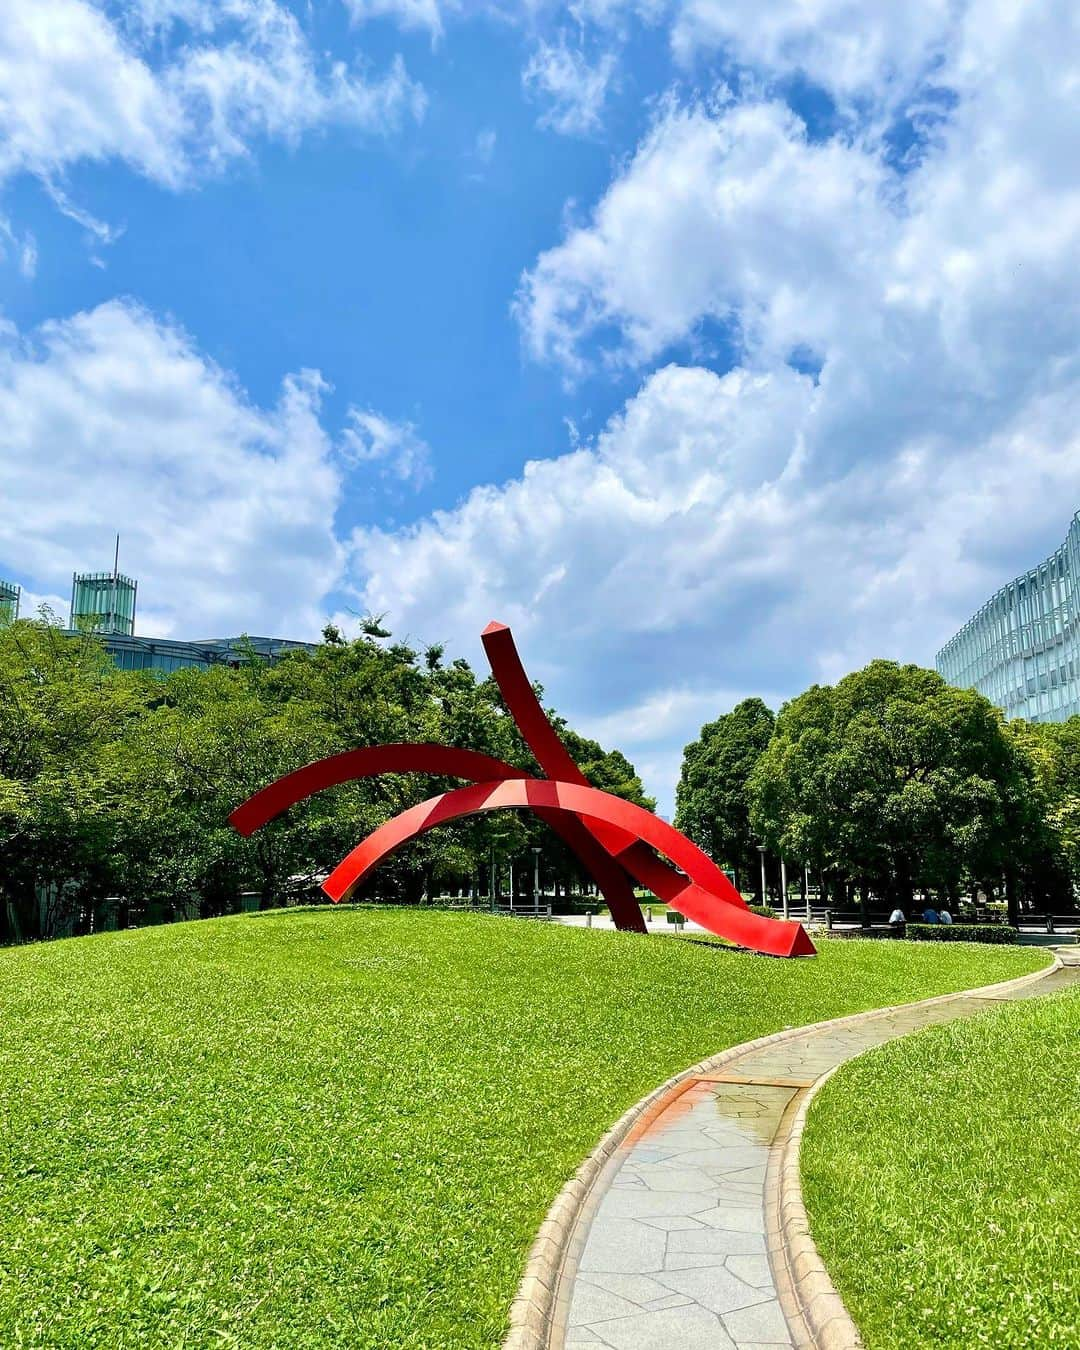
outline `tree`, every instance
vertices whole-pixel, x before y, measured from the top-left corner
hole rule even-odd
[[[53,936],[71,923],[79,908],[109,892],[114,874],[114,804],[106,750],[145,712],[150,689],[144,678],[117,672],[99,642],[89,635],[64,636],[46,614],[38,620],[23,620],[0,627],[0,934],[11,940]]]
[[[347,831],[335,828],[334,797],[327,794],[300,806],[246,840],[229,827],[228,815],[238,803],[278,776],[328,752],[333,745],[326,728],[303,702],[273,702],[263,697],[264,670],[254,664],[246,669],[183,670],[164,681],[155,707],[116,749],[116,774],[121,786],[118,810],[124,892],[130,898],[169,898],[197,893],[209,910],[231,909],[241,888],[258,890],[264,907],[276,902],[292,876],[311,871],[320,846],[330,836],[336,845]]]
[[[242,890],[258,891],[263,906],[279,903],[296,881],[319,873],[392,815],[458,783],[434,776],[386,775],[319,792],[245,840],[228,825],[230,811],[259,788],[315,759],[356,747],[407,741],[433,742],[477,750],[523,768],[535,767],[492,679],[479,681],[465,661],[445,662],[437,644],[420,655],[373,618],[354,642],[328,624],[320,647],[290,653],[270,668],[252,650],[239,666],[161,673],[120,673],[93,635],[64,636],[53,622],[20,622],[0,629],[0,940],[54,935],[72,923],[97,924],[105,896],[118,896],[129,907],[159,906],[187,912],[194,896],[203,914],[232,910]],[[541,823],[521,813],[497,813],[426,834],[392,857],[366,885],[365,894],[411,901],[478,880],[493,853],[499,863],[529,860],[532,846],[543,848],[546,866],[572,876],[564,847]],[[629,760],[563,728],[574,752],[595,784],[650,805]],[[517,871],[525,887],[532,869]]]
[[[759,887],[757,841],[750,822],[748,788],[749,778],[772,737],[776,716],[759,698],[748,698],[728,713],[703,726],[698,740],[686,746],[676,796],[675,825],[717,861],[734,867],[738,878],[750,878]]]
[[[1047,912],[1072,907],[1080,875],[1080,717],[1075,716],[1061,723],[1032,724],[1017,718],[1006,726],[1020,753],[1030,760],[1038,798],[1031,820],[1025,853],[1018,869],[1018,886],[1026,900]]]
[[[1000,712],[976,691],[952,689],[936,672],[879,660],[848,676],[832,688],[816,686],[780,709],[773,739],[750,778],[751,822],[771,847],[827,873],[841,888],[855,887],[863,900],[872,893],[909,907],[916,889],[932,889],[954,899],[962,883],[1005,874],[1020,860],[1033,861],[1030,832],[1038,804],[1032,763],[1006,731]]]

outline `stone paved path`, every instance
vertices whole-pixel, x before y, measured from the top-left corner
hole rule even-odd
[[[1034,984],[994,997],[968,995],[946,1003],[890,1010],[845,1027],[820,1030],[740,1056],[713,1078],[691,1078],[654,1121],[613,1156],[594,1190],[562,1275],[550,1344],[555,1350],[770,1350],[810,1344],[802,1325],[790,1325],[781,1306],[768,1255],[766,1170],[774,1140],[807,1088],[825,1072],[869,1048],[925,1026],[972,1015],[1005,998],[1040,996],[1080,981],[1080,947],[1068,965]]]

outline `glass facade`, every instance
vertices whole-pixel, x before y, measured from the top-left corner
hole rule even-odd
[[[0,580],[0,622],[10,622],[18,618],[20,598],[21,591],[19,586]]]
[[[69,627],[78,630],[88,628],[100,634],[133,634],[134,628],[137,584],[133,579],[116,572],[74,574]]]
[[[156,670],[167,674],[180,669],[195,668],[203,669],[219,664],[239,666],[251,658],[271,664],[287,651],[301,649],[314,650],[314,644],[276,638],[244,637],[190,641],[141,637],[125,634],[101,634],[104,645],[121,670]]]
[[[978,689],[1010,717],[1022,717],[1030,721],[1061,721],[1080,712],[1080,511],[1074,516],[1065,541],[1050,557],[997,592],[937,654],[936,669],[952,685]]]

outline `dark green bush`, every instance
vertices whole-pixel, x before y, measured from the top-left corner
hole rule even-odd
[[[597,915],[605,905],[603,898],[576,898],[564,896],[552,900],[552,914],[557,915],[584,915],[589,912]],[[531,896],[528,900],[520,902],[523,908],[528,908],[531,903]],[[506,903],[505,897],[501,903]]]
[[[762,905],[756,905],[752,904],[747,907],[752,913],[769,918],[777,918],[777,911],[768,904]]]
[[[937,924],[907,923],[906,928],[906,937],[917,940],[928,941],[964,941],[995,944],[1004,944],[1015,943],[1017,939],[1017,931],[1009,925],[999,924]]]

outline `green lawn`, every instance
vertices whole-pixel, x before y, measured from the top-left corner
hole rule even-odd
[[[840,1070],[811,1107],[802,1158],[805,1196],[820,1253],[871,1350],[935,1347],[1047,1350],[1080,1346],[1080,990],[1018,1004],[1004,1005],[975,1019],[926,1030],[873,1051]]]
[[[996,980],[1037,968],[1047,957],[1029,950],[889,943],[823,942],[818,959],[786,963],[703,945],[441,912],[347,910],[281,912],[112,934],[0,952],[0,1345],[45,1347],[430,1347],[497,1346],[529,1243],[551,1200],[603,1131],[623,1110],[672,1072],[731,1044],[790,1025]]]

